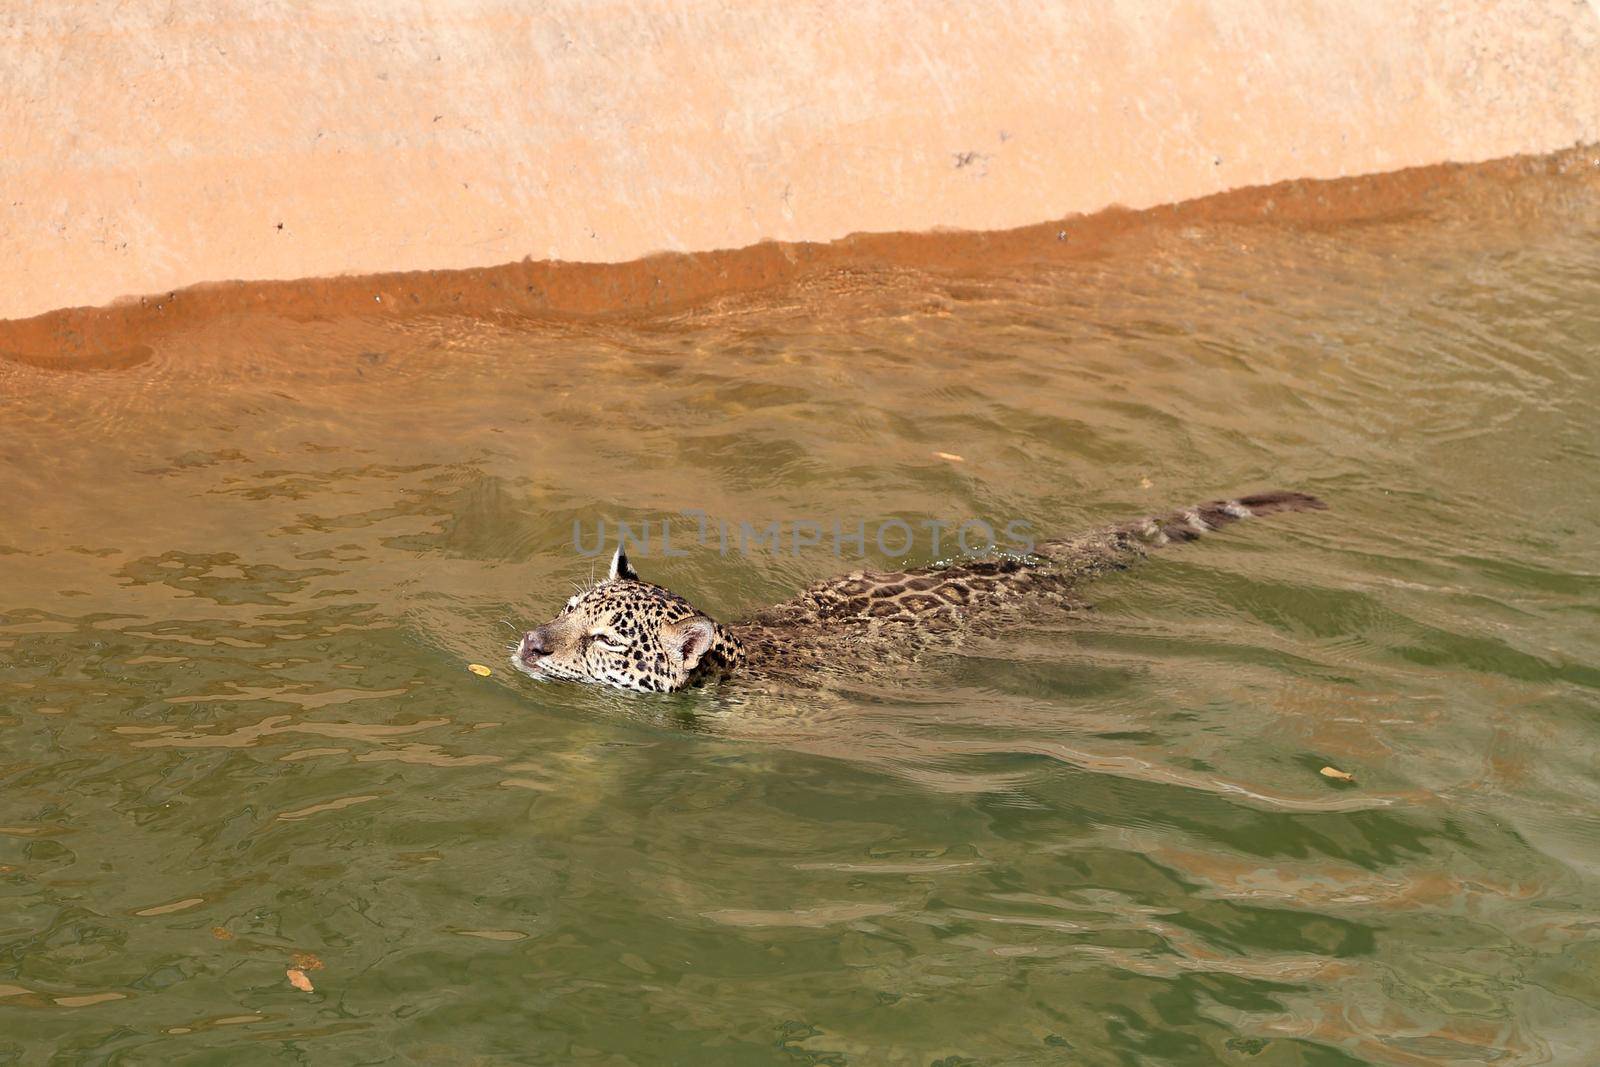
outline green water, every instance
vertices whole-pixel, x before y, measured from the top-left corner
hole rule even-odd
[[[1596,570],[1600,470],[1600,195],[1534,183],[1498,199],[1343,227],[1203,226],[1145,231],[1080,266],[956,276],[902,270],[830,275],[641,322],[220,322],[159,343],[149,363],[92,374],[0,365],[0,1063],[1197,1064],[1588,1064],[1600,1059],[1600,577]],[[872,528],[882,520],[1024,520],[1052,535],[1215,496],[1278,487],[1316,492],[1331,510],[1242,523],[1093,586],[1093,610],[974,635],[964,650],[817,695],[622,697],[529,682],[505,664],[506,626],[546,619],[594,564],[573,550],[573,521],[670,519],[691,508],[731,523],[836,519]],[[727,619],[864,561],[826,544],[794,554],[675,546],[634,560],[643,572]]]

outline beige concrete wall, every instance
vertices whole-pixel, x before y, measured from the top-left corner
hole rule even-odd
[[[542,4],[485,0],[19,0],[0,9],[0,319],[214,280],[487,265],[522,258],[621,262],[653,251],[740,247],[763,239],[828,240],[850,232],[1010,227],[1117,204],[1140,207],[1294,177],[1335,177],[1447,160],[1471,161],[1600,141],[1600,16],[1583,0],[996,0],[986,3],[927,0],[556,0]]]

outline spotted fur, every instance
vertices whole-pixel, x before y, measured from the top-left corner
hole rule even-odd
[[[1322,501],[1306,494],[1282,491],[1217,501],[1104,529],[1072,539],[1044,541],[1030,556],[967,560],[904,572],[857,572],[813,584],[794,597],[735,624],[721,625],[672,591],[641,580],[619,547],[606,579],[572,596],[555,619],[524,634],[512,655],[513,666],[536,679],[585,682],[644,692],[668,692],[733,676],[812,685],[830,675],[854,675],[871,666],[915,657],[932,647],[955,645],[973,626],[1048,605],[1072,606],[1071,594],[1084,582],[1107,571],[1126,568],[1151,549],[1189,540],[1243,518],[1324,508]]]

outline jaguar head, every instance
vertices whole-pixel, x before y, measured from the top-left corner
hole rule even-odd
[[[512,665],[537,680],[564,680],[645,692],[671,692],[729,672],[741,656],[738,642],[723,627],[677,594],[640,579],[620,546],[605,579],[571,597],[556,618],[525,633],[511,654]]]

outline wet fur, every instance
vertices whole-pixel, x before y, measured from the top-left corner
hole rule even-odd
[[[619,549],[609,578],[572,598],[557,619],[527,634],[513,653],[512,663],[531,676],[590,682],[643,691],[667,691],[729,678],[742,682],[816,685],[830,676],[855,675],[886,663],[914,658],[933,648],[954,646],[972,628],[1045,606],[1071,607],[1074,590],[1100,574],[1128,567],[1153,549],[1188,541],[1245,518],[1325,508],[1325,503],[1304,493],[1279,491],[1210,502],[1066,539],[1042,542],[1030,556],[958,561],[904,572],[857,572],[815,583],[794,597],[732,624],[718,624],[675,593],[639,579]],[[606,652],[596,659],[592,643],[579,650],[576,636],[605,633]],[[694,627],[705,648],[680,648],[684,626]],[[623,648],[610,656],[611,641]]]

